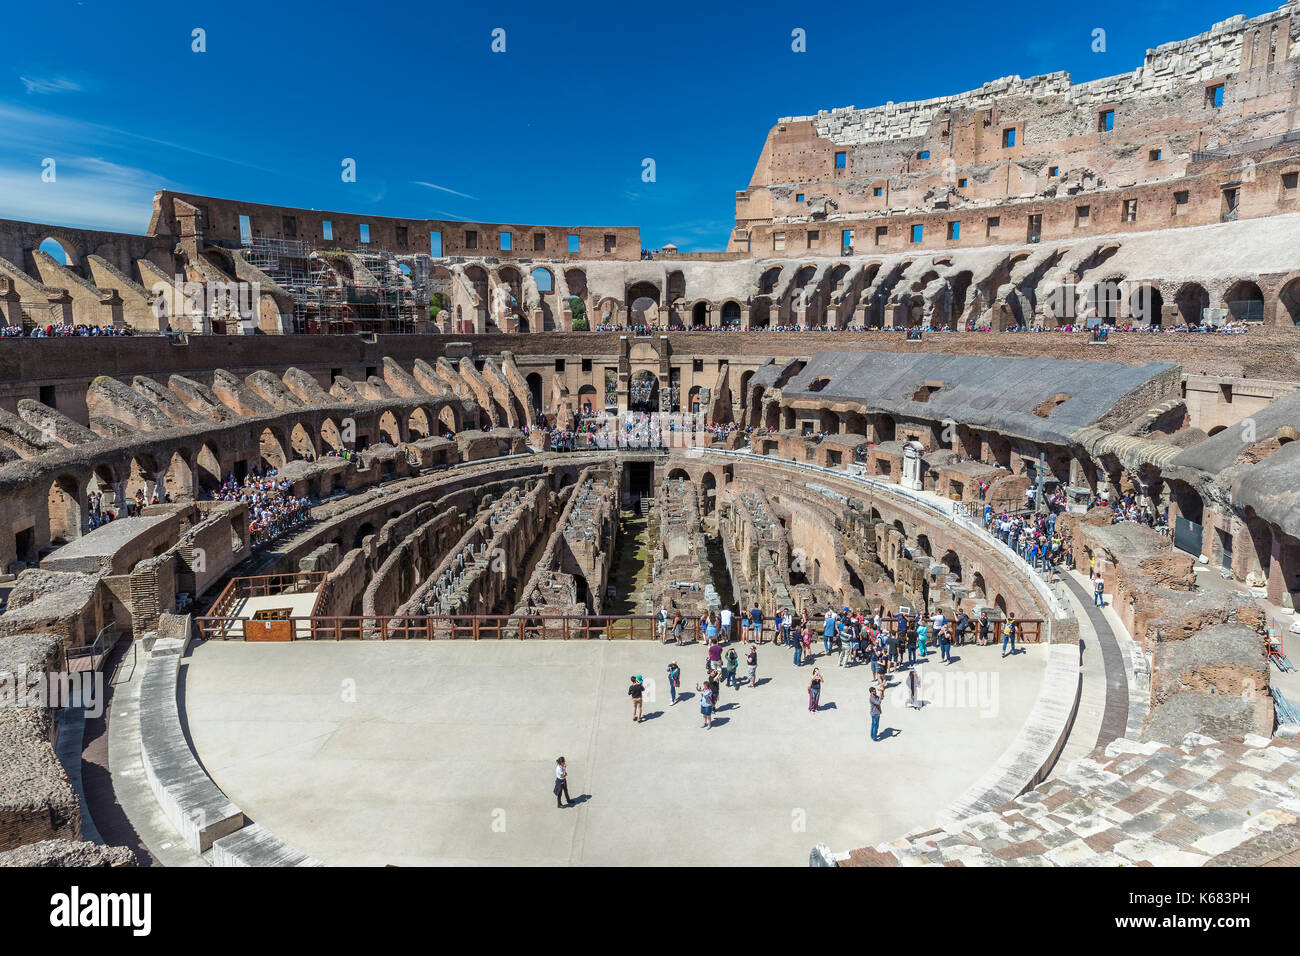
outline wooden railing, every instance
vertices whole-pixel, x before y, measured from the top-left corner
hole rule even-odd
[[[322,571],[296,572],[232,578],[200,620],[223,622],[228,628],[242,619],[229,613],[237,602],[243,599],[288,593],[301,593],[315,590],[325,578],[326,572]]]
[[[658,640],[656,621],[649,615],[561,616],[532,615],[430,615],[401,617],[331,616],[290,617],[291,640]],[[208,614],[195,620],[202,639],[241,639],[243,618]],[[698,622],[687,622],[686,628],[692,641]]]

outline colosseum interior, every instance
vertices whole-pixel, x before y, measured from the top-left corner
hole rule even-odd
[[[1,679],[14,707],[0,707],[0,865],[653,864],[1252,866],[1300,859],[1300,678],[1289,660],[1300,623],[1300,3],[1154,48],[1130,73],[1076,85],[1066,73],[1004,78],[936,99],[780,118],[767,134],[723,252],[643,251],[638,228],[401,219],[273,206],[159,190],[142,236],[0,219],[0,442]],[[827,609],[895,633],[897,613],[975,622],[960,640],[885,675],[880,741],[869,735],[874,669],[857,637],[822,644]],[[710,728],[700,724],[707,617],[728,611],[740,685],[721,688]],[[811,666],[795,666],[774,619],[786,610],[811,623],[811,650],[826,678],[812,740],[802,731]],[[673,783],[728,760],[778,766],[773,782],[742,774],[685,796]],[[556,753],[568,753],[575,810],[553,814],[548,795]],[[628,673],[644,677],[644,721],[626,729]],[[720,819],[747,821],[723,847],[706,841]],[[111,338],[30,334],[71,326],[125,333]],[[1048,558],[1006,526],[1044,527]],[[501,835],[486,822],[495,807],[513,821]],[[754,681],[743,664],[751,641],[761,659]],[[683,708],[666,674],[679,661]]]

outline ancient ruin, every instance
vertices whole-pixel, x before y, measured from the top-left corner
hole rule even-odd
[[[429,847],[377,849],[339,817],[316,833],[293,815],[283,779],[249,771],[215,700],[265,673],[304,683],[290,654],[329,642],[394,679],[400,704],[363,704],[396,727],[421,693],[471,710],[486,685],[510,697],[501,738],[475,738],[458,759],[502,762],[493,779],[549,767],[535,735],[578,726],[596,741],[600,713],[630,667],[660,681],[670,658],[697,681],[709,614],[761,612],[762,675],[796,686],[773,614],[800,614],[821,647],[823,614],[988,617],[995,642],[1015,619],[1024,657],[965,647],[957,674],[1009,681],[997,728],[954,740],[971,764],[922,782],[926,798],[880,833],[851,818],[812,828],[795,853],[751,838],[740,858],[833,865],[1074,863],[1261,864],[1293,852],[1298,817],[1300,682],[1290,661],[1300,628],[1300,3],[1155,48],[1131,73],[1075,85],[1067,73],[1002,78],[948,97],[778,119],[741,193],[725,252],[643,254],[637,227],[479,223],[296,209],[159,190],[142,236],[0,219],[0,380],[0,566],[5,578],[0,648],[0,865],[460,863],[503,859],[498,849],[429,830]],[[132,648],[138,672],[112,689],[130,716],[109,720],[113,794],[137,836],[129,853],[100,834],[81,774],[80,731],[100,704],[90,691]],[[1182,807],[1150,792],[1151,822],[1090,831],[1070,801],[1135,799],[1132,773],[1222,779],[1247,767],[1271,775],[1196,794],[1199,824],[1174,826]],[[529,822],[504,859],[571,862],[568,838]],[[593,810],[587,862],[667,863],[644,845],[616,858]],[[862,713],[869,679],[830,649],[819,658]],[[999,524],[1044,518],[1052,562]],[[862,722],[828,762],[864,767]],[[694,818],[664,801],[664,818],[686,829]],[[78,327],[128,334],[110,338],[60,333]],[[386,750],[365,738],[349,760]]]

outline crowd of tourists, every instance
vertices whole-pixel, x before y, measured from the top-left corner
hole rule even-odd
[[[20,325],[8,325],[0,326],[0,337],[9,338],[91,337],[120,336],[129,336],[138,334],[130,327],[95,326],[81,325],[49,325],[26,328]]]
[[[249,509],[249,535],[254,546],[261,545],[277,538],[285,532],[302,524],[309,518],[309,498],[293,496],[291,482],[279,476],[276,468],[270,468],[264,476],[255,472],[250,474],[241,482],[231,475],[210,495],[213,500],[245,502]]]
[[[765,644],[790,648],[794,667],[812,667],[807,689],[809,714],[819,713],[825,676],[815,662],[820,655],[824,666],[871,668],[870,706],[872,719],[871,740],[880,740],[879,721],[884,696],[892,678],[905,675],[909,706],[920,707],[918,666],[927,662],[936,651],[942,664],[952,664],[952,647],[994,645],[1001,640],[1003,658],[1016,654],[1022,627],[1013,612],[997,623],[983,610],[974,618],[961,609],[951,621],[939,609],[931,614],[909,614],[904,608],[891,615],[882,604],[876,611],[828,608],[823,615],[803,616],[789,609],[780,609],[768,621],[758,606],[747,611],[725,607],[688,621],[680,612],[659,611],[655,620],[660,643],[704,644],[703,678],[695,686],[704,728],[711,727],[724,689],[757,688],[758,648]],[[628,692],[633,701],[633,720],[640,723],[644,681],[640,674],[632,677]],[[680,700],[681,668],[675,660],[666,669],[672,706]]]
[[[860,324],[838,327],[823,325],[746,325],[731,323],[715,326],[684,325],[680,323],[654,324],[600,324],[593,327],[596,332],[613,332],[646,336],[656,334],[684,332],[764,332],[785,333],[849,332],[858,333],[905,333],[908,338],[918,338],[918,333],[939,334],[956,332],[1063,333],[1088,334],[1103,342],[1113,332],[1140,334],[1184,334],[1193,333],[1238,335],[1249,334],[1250,323],[1242,321],[1227,322],[1221,325],[1160,325],[1067,323],[1059,325],[1030,325],[1018,323],[1001,330],[977,325],[972,319],[959,329],[946,324],[886,327]]]

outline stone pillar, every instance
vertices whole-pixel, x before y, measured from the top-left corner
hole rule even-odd
[[[1271,542],[1271,556],[1269,566],[1269,571],[1266,585],[1267,591],[1266,597],[1269,602],[1278,606],[1283,606],[1286,589],[1286,583],[1283,569],[1282,546],[1281,536],[1275,527],[1270,526]]]
[[[904,488],[912,490],[922,490],[923,447],[918,442],[908,442],[904,445],[903,455],[901,483]]]

